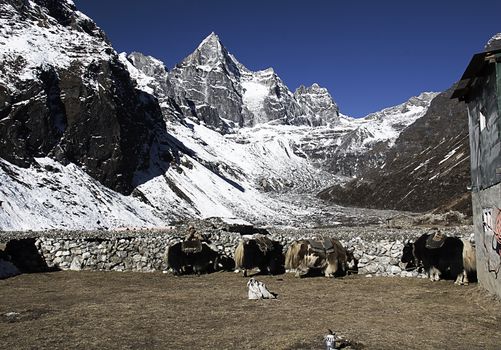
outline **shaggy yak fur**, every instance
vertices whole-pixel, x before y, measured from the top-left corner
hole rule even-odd
[[[274,241],[263,235],[258,234],[249,237],[245,237],[239,242],[234,255],[236,268],[243,270],[244,277],[247,277],[247,271],[257,267],[260,274],[280,274],[285,272],[284,266],[283,247],[279,242]]]
[[[292,243],[287,251],[285,259],[285,265],[287,269],[292,269],[296,270],[296,277],[302,277],[308,274],[312,269],[321,271],[327,277],[341,276],[346,274],[348,270],[348,262],[347,251],[337,239],[331,238],[327,238],[319,241],[311,240],[300,240]]]
[[[476,279],[476,263],[475,250],[469,240],[452,237],[446,237],[441,247],[431,249],[426,247],[426,242],[429,238],[431,234],[424,234],[413,243],[409,242],[404,246],[401,261],[411,266],[423,267],[431,281],[438,281],[441,277],[455,280],[455,284],[461,285],[468,284],[470,279]]]
[[[207,244],[204,242],[200,242],[200,250],[195,252],[183,249],[183,242],[179,242],[169,247],[167,251],[167,264],[173,271],[174,275],[179,275],[193,273],[200,274],[205,273],[209,273],[221,270],[230,271],[234,269],[234,263],[233,259],[220,254],[214,250]]]

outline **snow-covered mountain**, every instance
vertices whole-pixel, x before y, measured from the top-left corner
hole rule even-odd
[[[143,62],[152,61],[152,66],[143,70],[143,78],[134,72],[142,67],[134,67],[133,60],[139,60],[140,54],[136,53],[128,56],[130,73],[146,91],[156,91],[155,95],[161,99],[168,95],[181,108],[183,115],[197,123],[202,122],[208,127],[223,133],[233,133],[237,130],[248,128],[255,130],[268,129],[270,133],[287,134],[297,155],[307,158],[317,166],[330,172],[342,176],[357,176],[366,168],[381,165],[384,161],[384,154],[391,147],[401,131],[424,114],[431,101],[437,94],[428,92],[412,98],[400,105],[371,114],[364,118],[356,119],[340,115],[338,107],[327,90],[314,83],[311,87],[300,86],[293,95],[271,68],[261,71],[253,72],[244,67],[224,46],[217,35],[211,33],[192,53],[165,76],[153,75],[148,71],[154,71],[158,63],[154,58],[142,57]],[[164,82],[165,90],[158,93],[158,81]],[[297,126],[290,128],[281,126]],[[122,54],[123,59],[128,57]]]
[[[363,118],[355,119],[341,115],[336,124],[326,127],[314,128],[301,139],[299,145],[301,152],[305,153],[316,164],[331,173],[352,177],[359,176],[368,169],[377,167],[384,163],[386,153],[391,148],[402,131],[425,114],[436,93],[425,92],[399,105],[384,109],[378,112],[370,114]]]
[[[187,217],[238,217],[262,224],[292,224],[296,225],[331,224],[350,216],[342,208],[318,209],[324,205],[313,197],[321,189],[333,184],[346,182],[349,176],[359,175],[368,166],[381,163],[401,132],[425,113],[435,94],[425,93],[401,104],[358,120],[342,115],[328,91],[315,84],[310,87],[300,87],[293,94],[271,68],[256,72],[248,70],[232,56],[213,32],[190,55],[169,72],[158,59],[137,53],[117,55],[103,32],[68,0],[51,1],[3,0],[0,5],[0,143],[0,229],[94,228],[131,226],[156,227]],[[331,211],[330,215],[319,219],[317,213]]]
[[[28,167],[34,163],[36,158],[50,157],[64,164],[74,163],[105,186],[126,195],[133,190],[135,173],[148,166],[153,151],[162,147],[158,143],[159,135],[166,134],[162,113],[153,97],[134,88],[128,72],[107,40],[103,32],[88,17],[77,11],[72,1],[45,1],[5,0],[0,2],[0,114],[0,157],[17,166]]]
[[[292,93],[274,71],[271,67],[261,71],[253,72],[248,69],[229,53],[216,34],[211,33],[195,50],[179,64],[175,66],[169,74],[169,80],[172,87],[172,94],[185,115],[194,117],[221,131],[227,131],[229,127],[247,127],[270,122],[293,125],[325,125],[338,117],[337,107],[326,89],[322,89],[316,84],[309,88],[300,88],[296,95]]]
[[[467,189],[470,182],[470,160],[467,110],[464,104],[450,98],[454,87],[436,96],[424,115],[402,131],[392,147],[386,154],[384,163],[380,167],[365,171],[362,177],[341,185],[337,184],[322,191],[319,195],[324,199],[344,205],[415,211],[438,210],[458,210],[464,213],[471,213],[471,196]]]
[[[306,87],[302,85],[293,93],[296,100],[303,108],[305,115],[310,116],[309,121],[311,126],[321,126],[337,124],[339,120],[339,109],[337,105],[333,100],[332,97],[326,88],[322,88],[318,84],[314,83],[311,87]]]

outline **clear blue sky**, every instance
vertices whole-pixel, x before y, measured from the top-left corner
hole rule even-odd
[[[460,77],[473,54],[483,50],[483,46],[490,37],[501,30],[501,0],[456,1],[424,0],[418,1],[392,0],[341,1],[333,0],[87,0],[75,0],[77,7],[93,19],[107,34],[117,51],[138,51],[159,58],[170,68],[192,52],[204,38],[213,31],[218,34],[225,47],[243,64],[253,71],[272,67],[293,92],[301,84],[309,85],[316,82],[328,89],[344,114],[359,117],[386,107],[398,104],[423,91],[443,91]]]

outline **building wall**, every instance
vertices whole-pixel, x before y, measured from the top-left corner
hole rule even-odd
[[[497,174],[496,169],[501,168],[501,68],[500,63],[488,64],[485,69],[484,74],[476,78],[475,88],[470,92],[468,105],[471,160],[473,215],[477,258],[477,270],[479,283],[489,291],[501,297],[501,176]]]
[[[472,193],[475,237],[477,258],[477,270],[479,283],[486,289],[495,294],[501,297],[501,199],[501,184],[498,184],[482,191]]]
[[[479,81],[475,90],[471,93],[472,99],[468,104],[471,159],[471,165],[472,187],[474,192],[487,188],[500,182],[501,178],[496,172],[496,168],[501,167],[501,115],[498,108],[498,102],[499,90],[495,66],[490,64],[487,75],[478,78]]]

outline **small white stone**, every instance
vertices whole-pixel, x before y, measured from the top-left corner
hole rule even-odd
[[[400,267],[396,266],[391,266],[389,272],[390,273],[393,275],[395,274],[399,274],[402,271]]]
[[[75,257],[72,261],[70,266],[70,270],[76,271],[80,271],[82,267],[82,262],[79,257]]]

